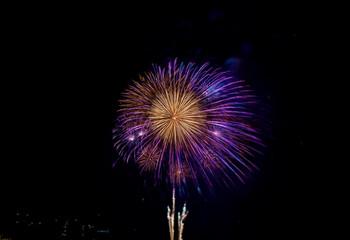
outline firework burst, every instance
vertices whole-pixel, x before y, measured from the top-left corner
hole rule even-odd
[[[255,146],[262,145],[254,124],[255,116],[252,110],[255,103],[255,98],[242,80],[236,80],[227,72],[210,67],[207,63],[201,66],[197,66],[192,63],[179,63],[175,60],[163,68],[156,65],[153,66],[153,71],[146,72],[123,93],[117,121],[117,126],[114,131],[116,140],[115,147],[126,162],[133,158],[143,171],[154,172],[155,179],[159,179],[168,175],[173,187],[192,182],[198,185],[201,180],[212,186],[213,182],[233,183],[235,178],[243,182],[247,172],[257,167],[250,160],[251,156],[257,151]]]

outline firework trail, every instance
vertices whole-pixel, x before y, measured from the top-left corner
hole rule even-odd
[[[252,171],[256,166],[250,159],[254,153],[258,152],[257,147],[262,144],[255,126],[255,116],[252,109],[256,103],[255,97],[242,80],[236,80],[227,72],[210,67],[208,63],[198,67],[193,63],[179,63],[175,60],[170,62],[163,68],[153,64],[153,70],[143,73],[122,95],[117,122],[117,126],[114,130],[115,148],[125,161],[132,159],[138,164],[142,172],[153,172],[156,180],[168,176],[173,187],[185,185],[190,181],[199,187],[199,182],[203,182],[210,186],[216,183],[228,185],[233,184],[235,179],[244,182],[247,171]]]

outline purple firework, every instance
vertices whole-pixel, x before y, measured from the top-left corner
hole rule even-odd
[[[186,64],[182,62],[178,64],[176,60],[171,62],[164,68],[153,64],[153,71],[146,72],[136,81],[123,93],[119,111],[118,124],[114,131],[115,143],[115,148],[126,162],[133,158],[144,173],[146,171],[153,172],[156,179],[168,176],[173,187],[192,182],[198,186],[201,181],[211,185],[215,182],[227,184],[233,183],[235,178],[243,182],[246,177],[247,170],[252,171],[256,166],[250,159],[256,151],[257,146],[262,145],[255,123],[256,117],[252,109],[256,102],[254,96],[242,80],[234,80],[230,73],[211,67],[207,63],[201,66],[197,66],[193,63]]]

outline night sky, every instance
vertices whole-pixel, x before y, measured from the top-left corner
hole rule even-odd
[[[315,111],[327,100],[319,100],[323,94],[318,87],[328,78],[326,71],[341,64],[343,55],[342,50],[347,38],[343,25],[346,19],[342,6],[322,6],[322,10],[291,1],[278,3],[243,1],[228,1],[224,3],[210,3],[192,7],[175,2],[163,7],[132,3],[112,6],[79,5],[11,6],[5,18],[6,38],[5,76],[2,83],[2,107],[6,113],[3,117],[3,147],[0,166],[0,230],[5,229],[10,218],[18,211],[26,211],[43,216],[74,216],[86,218],[100,212],[116,232],[124,234],[124,239],[167,239],[166,206],[169,202],[170,192],[147,185],[135,166],[119,162],[112,168],[117,156],[112,147],[112,133],[119,95],[137,75],[150,68],[152,63],[163,64],[174,58],[202,63],[208,61],[215,65],[233,69],[238,77],[247,81],[269,110],[270,136],[265,139],[267,147],[263,156],[258,156],[260,171],[255,172],[246,184],[229,190],[219,189],[215,195],[202,197],[195,192],[187,200],[190,213],[185,225],[184,239],[293,239],[307,236],[311,237],[328,230],[310,226],[317,220],[322,222],[324,211],[319,210],[321,189],[326,181],[316,167],[323,162],[315,153],[317,120]]]

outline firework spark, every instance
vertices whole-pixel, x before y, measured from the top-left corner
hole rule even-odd
[[[211,68],[208,63],[198,67],[192,63],[182,63],[178,64],[175,60],[163,68],[154,65],[153,71],[146,72],[123,93],[119,111],[118,123],[114,137],[116,138],[115,147],[126,162],[133,158],[143,171],[152,171],[158,179],[164,176],[169,176],[173,187],[184,184],[190,181],[198,185],[200,179],[211,185],[215,182],[234,183],[234,177],[243,182],[247,171],[252,171],[256,166],[249,159],[257,151],[256,146],[261,144],[254,122],[255,116],[251,108],[255,103],[255,98],[242,80],[234,80],[230,74],[219,69]]]

